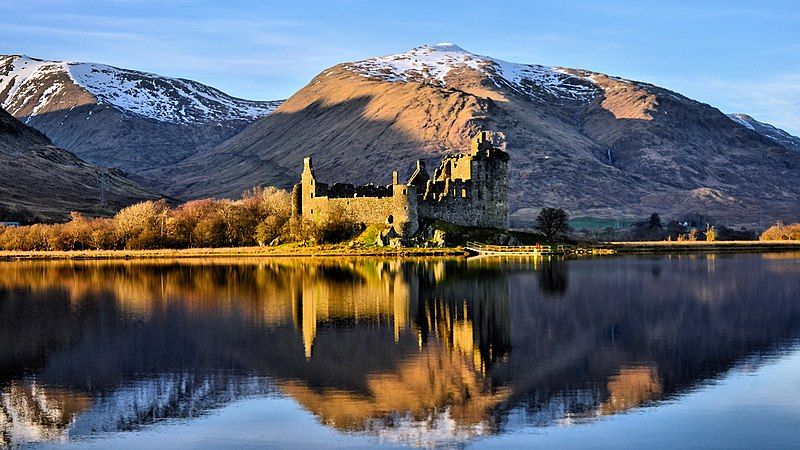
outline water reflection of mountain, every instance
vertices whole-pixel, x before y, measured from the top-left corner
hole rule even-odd
[[[281,390],[331,426],[418,444],[465,441],[473,436],[501,431],[508,410],[523,411],[530,423],[545,425],[558,420],[585,420],[600,414],[610,414],[675,394],[726,371],[748,355],[771,352],[800,333],[800,306],[794,295],[800,288],[796,261],[748,255],[735,257],[522,261],[499,263],[495,261],[264,260],[168,263],[142,262],[4,263],[0,269],[0,387],[3,391],[0,424],[5,442],[58,439],[105,430],[129,430],[165,417],[191,417],[243,397]]]

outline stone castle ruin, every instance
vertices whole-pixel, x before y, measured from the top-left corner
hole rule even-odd
[[[292,194],[292,214],[311,220],[324,220],[331,214],[349,214],[353,220],[366,224],[390,224],[398,236],[411,236],[417,232],[421,222],[442,221],[456,225],[508,229],[508,153],[492,145],[488,132],[481,132],[473,139],[470,153],[444,157],[432,177],[427,172],[423,161],[418,161],[416,169],[405,185],[399,183],[397,170],[392,173],[392,184],[380,187],[372,184],[357,186],[347,183],[335,183],[330,185],[317,181],[310,157],[305,158],[301,182],[294,186]]]

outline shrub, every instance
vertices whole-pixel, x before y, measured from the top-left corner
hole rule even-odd
[[[717,239],[717,232],[714,226],[707,225],[706,232],[705,230],[706,241],[711,242],[716,241]]]
[[[779,223],[767,229],[760,235],[759,239],[763,241],[774,240],[800,240],[800,223],[786,225]]]
[[[281,219],[276,216],[269,216],[257,225],[255,232],[255,239],[259,246],[263,246],[268,244],[281,235],[284,230],[285,223],[281,223]]]
[[[320,241],[334,241],[347,234],[350,223],[343,216],[318,225],[298,220],[294,226],[288,226],[291,216],[291,196],[287,191],[275,188],[257,188],[247,192],[238,200],[221,200],[209,199],[190,201],[172,209],[163,200],[142,202],[124,208],[112,218],[89,219],[78,213],[72,213],[69,222],[62,224],[38,224],[16,228],[0,228],[0,249],[29,251],[44,250],[115,249],[121,248],[140,249],[205,246],[210,247],[252,245],[256,242],[267,243],[279,237],[285,240]]]
[[[326,217],[317,224],[315,239],[317,243],[338,243],[353,238],[364,229],[352,217],[350,213],[341,207],[335,205],[330,208]]]
[[[656,228],[662,228],[662,222],[660,217],[657,213],[653,213],[650,217],[648,222],[649,228],[653,229]]]

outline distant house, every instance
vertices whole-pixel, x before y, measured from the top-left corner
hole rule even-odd
[[[3,221],[5,222],[0,222],[0,227],[19,227],[21,223],[17,222],[9,221]]]

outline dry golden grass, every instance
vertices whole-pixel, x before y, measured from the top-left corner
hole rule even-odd
[[[271,247],[194,248],[186,249],[130,250],[91,250],[69,251],[0,251],[0,260],[41,259],[126,259],[171,258],[226,257],[282,256],[441,256],[464,255],[463,249],[455,248],[401,248],[379,247],[352,247],[344,244],[311,246],[305,246],[293,244]]]
[[[609,242],[601,244],[602,247],[609,248],[621,253],[660,253],[683,252],[711,251],[730,252],[748,252],[779,251],[800,250],[800,241],[787,241],[715,241],[711,242],[705,241],[653,241],[631,242]]]

